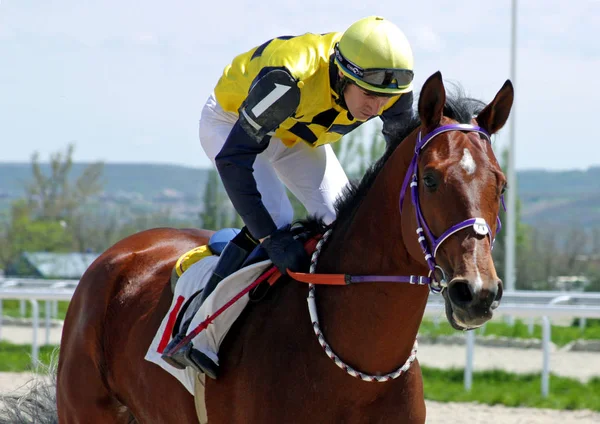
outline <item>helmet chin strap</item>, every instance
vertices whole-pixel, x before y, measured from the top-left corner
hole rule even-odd
[[[350,79],[344,76],[340,76],[338,73],[335,85],[334,90],[338,97],[336,100],[336,104],[337,104],[346,110],[348,109],[345,99],[344,92],[347,86],[352,83]]]

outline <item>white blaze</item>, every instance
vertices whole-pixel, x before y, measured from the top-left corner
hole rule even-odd
[[[475,289],[475,293],[479,293],[483,288],[483,282],[479,270],[477,262],[477,255],[478,243],[476,243],[475,248],[473,252],[473,257],[476,273],[476,277],[474,283]]]
[[[463,152],[463,156],[460,162],[461,167],[470,175],[474,173],[476,169],[476,164],[470,152],[466,147]]]

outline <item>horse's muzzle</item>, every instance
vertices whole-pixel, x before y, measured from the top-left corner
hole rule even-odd
[[[498,307],[503,293],[501,280],[490,283],[484,285],[471,282],[465,279],[456,278],[451,280],[444,294],[446,305],[447,318],[454,328],[465,330],[479,327],[492,318],[494,310]]]

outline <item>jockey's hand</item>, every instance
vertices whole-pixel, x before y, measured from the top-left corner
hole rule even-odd
[[[264,239],[261,244],[274,264],[282,274],[287,274],[287,269],[297,272],[302,271],[307,271],[309,266],[310,260],[301,242],[295,239],[290,231],[290,225],[274,231],[270,236]]]

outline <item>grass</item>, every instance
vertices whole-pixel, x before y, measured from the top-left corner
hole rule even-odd
[[[17,317],[21,317],[20,310],[20,300],[2,300],[2,315],[5,316]],[[69,302],[67,301],[58,301],[58,312],[57,319],[64,320],[68,306]],[[25,310],[25,317],[32,317],[32,308],[30,302],[25,302],[26,307]],[[40,302],[39,308],[40,310],[40,316],[41,318],[45,317],[45,309],[44,302]]]
[[[502,336],[512,338],[529,338],[542,339],[542,327],[538,324],[534,325],[534,330],[532,334],[529,333],[529,329],[527,324],[520,320],[516,320],[515,325],[511,326],[499,320],[489,322],[481,329],[475,330],[477,335],[487,335]],[[558,346],[563,346],[578,339],[600,339],[600,326],[597,320],[588,320],[588,324],[582,331],[575,322],[573,326],[569,327],[561,326],[552,326],[551,333],[551,340]],[[439,324],[435,325],[433,321],[428,319],[424,319],[421,325],[419,332],[421,335],[436,336],[461,334],[455,330],[445,321],[440,320]]]
[[[500,404],[512,407],[529,407],[574,410],[585,409],[600,411],[600,378],[594,378],[584,384],[574,379],[550,375],[550,395],[546,398],[541,397],[541,374],[517,374],[500,371],[488,371],[474,372],[472,390],[468,392],[464,390],[464,371],[460,369],[443,370],[434,368],[422,367],[425,395],[425,399],[443,402],[477,402],[491,405]],[[20,372],[31,371],[31,345],[17,345],[0,341],[0,372]],[[39,357],[43,364],[48,365],[58,346],[42,346]]]
[[[568,327],[562,326],[552,326],[551,334],[552,342],[560,347],[578,339],[600,339],[600,320],[589,319],[583,331],[579,328],[577,321],[574,321],[573,326]],[[502,336],[512,338],[530,338],[541,339],[542,335],[542,330],[541,325],[535,324],[533,334],[529,333],[528,325],[524,322],[520,320],[516,320],[515,325],[511,326],[500,320],[489,322],[481,329],[476,330],[476,335]],[[419,330],[420,334],[431,336],[453,335],[460,334],[449,325],[444,319],[440,319],[439,325],[435,325],[432,319],[424,319]],[[20,317],[20,308],[18,300],[4,300],[2,303],[3,307],[2,311],[2,315],[15,317]],[[57,319],[64,320],[68,305],[68,301],[59,301]],[[27,301],[26,306],[26,317],[31,317],[31,306]],[[40,306],[40,316],[42,319],[45,315],[45,308],[42,303]]]
[[[578,325],[578,320],[574,320],[573,325],[569,327],[563,326],[552,326],[551,335],[552,342],[560,347],[578,339],[595,340],[600,340],[600,319],[588,319],[585,329],[581,330]],[[502,336],[512,338],[527,338],[542,339],[542,328],[540,324],[534,325],[533,333],[530,334],[528,325],[524,322],[520,320],[516,320],[514,325],[512,326],[500,320],[490,321],[481,329],[475,330],[477,335],[496,336]],[[437,325],[430,319],[424,319],[419,330],[420,334],[434,337],[439,336],[461,334],[455,330],[442,318]],[[20,304],[18,300],[2,300],[2,316],[20,317]],[[65,301],[59,301],[57,319],[64,320],[69,302]],[[26,317],[31,317],[31,305],[26,301]],[[40,306],[40,318],[45,318],[45,307],[42,303]]]
[[[540,324],[534,325],[534,329],[532,334],[530,334],[528,324],[520,320],[516,320],[514,325],[512,326],[500,320],[493,320],[486,324],[483,328],[476,330],[476,335],[502,336],[512,338],[529,338],[542,339],[542,328]],[[574,320],[573,325],[569,327],[563,326],[552,326],[551,334],[552,342],[559,346],[563,346],[578,339],[600,339],[600,319],[588,319],[585,329],[581,330],[578,325],[578,320]],[[452,335],[461,334],[454,330],[443,317],[437,325],[430,319],[424,319],[418,332],[423,335],[433,336]],[[14,317],[20,317],[20,302],[17,300],[2,300],[2,315]],[[64,320],[69,302],[65,301],[59,301],[57,319]],[[32,313],[30,304],[26,301],[26,317],[31,317]],[[42,303],[40,306],[40,316],[42,319],[45,315],[45,308]]]
[[[0,341],[0,372],[20,372],[33,371],[31,362],[31,353],[32,349],[31,345],[18,345],[3,341]],[[46,345],[39,348],[39,361],[48,366],[53,351],[58,348],[58,346]]]
[[[600,378],[596,377],[584,383],[574,379],[550,375],[550,392],[547,398],[541,396],[541,374],[517,374],[494,370],[488,371],[474,372],[472,390],[468,392],[464,390],[464,373],[462,369],[443,370],[432,368],[422,367],[424,381],[425,399],[443,402],[477,402],[490,405],[500,404],[512,407],[531,407],[567,410],[584,409],[600,411]]]

